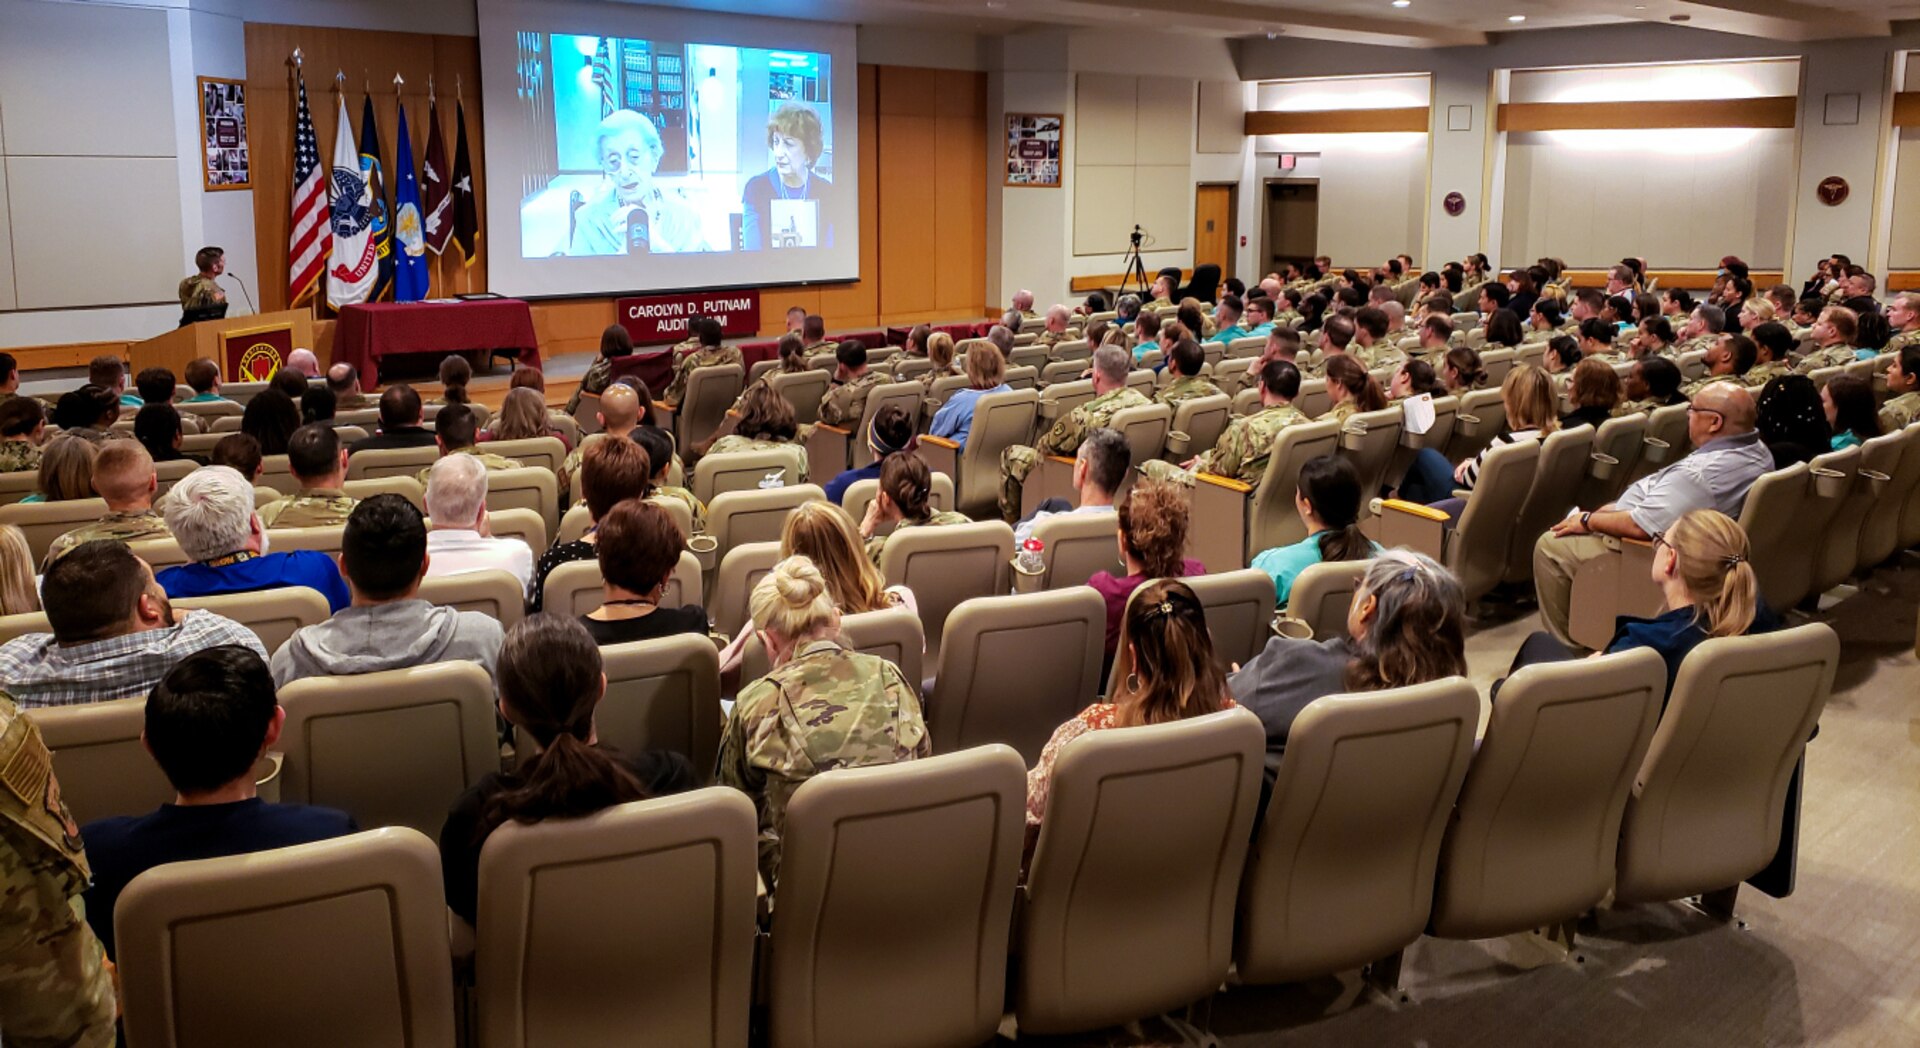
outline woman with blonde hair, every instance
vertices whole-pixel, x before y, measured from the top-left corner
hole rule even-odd
[[[936,331],[927,336],[926,355],[933,366],[919,376],[920,383],[930,392],[934,383],[940,378],[954,374],[955,345],[951,335],[943,331]]]
[[[749,602],[750,617],[774,667],[766,676],[742,688],[724,727],[715,780],[748,794],[758,811],[760,872],[768,887],[776,888],[786,807],[798,787],[821,770],[889,764],[931,755],[931,745],[916,686],[895,665],[877,656],[852,652],[839,643],[840,617],[820,569],[804,556],[783,558],[753,589]]]
[[[549,422],[549,415],[543,395],[532,388],[520,387],[510,389],[503,401],[500,414],[490,427],[491,439],[500,441],[528,439],[550,436],[557,437],[570,452],[571,446],[564,435],[553,429]]]
[[[1486,456],[1496,446],[1543,440],[1560,427],[1551,377],[1538,368],[1523,364],[1512,368],[1501,385],[1501,397],[1507,416],[1507,430],[1495,436],[1490,447],[1454,466],[1433,448],[1419,450],[1398,491],[1399,499],[1434,506],[1457,516],[1465,501],[1451,497],[1453,488],[1473,489]]]
[[[1202,603],[1186,583],[1165,579],[1146,584],[1128,605],[1121,633],[1131,670],[1109,701],[1092,704],[1055,730],[1029,774],[1026,811],[1029,833],[1043,821],[1050,796],[1051,780],[1058,757],[1068,744],[1091,731],[1176,722],[1217,712],[1234,706],[1225,677],[1215,658]]]
[[[967,388],[954,391],[936,412],[929,426],[929,435],[949,439],[963,449],[968,438],[978,401],[989,394],[1009,392],[1011,388],[1005,381],[1006,360],[996,349],[981,348],[966,353],[964,366],[970,384]]]
[[[97,497],[93,485],[93,465],[98,452],[97,445],[81,437],[63,435],[50,440],[43,450],[39,465],[35,492],[22,499],[22,503],[37,503],[67,501]]]
[[[0,615],[14,615],[42,611],[36,583],[36,572],[33,558],[22,531],[14,525],[0,525]]]

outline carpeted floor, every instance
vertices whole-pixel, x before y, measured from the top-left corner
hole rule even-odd
[[[1423,939],[1408,952],[1401,984],[1408,1000],[1391,1000],[1363,987],[1357,972],[1294,986],[1235,989],[1216,996],[1201,1023],[1168,1018],[1075,1038],[1020,1038],[1021,1043],[1047,1045],[1366,1045],[1442,1048],[1461,1046],[1575,1046],[1920,1045],[1920,715],[1920,663],[1915,656],[1916,605],[1920,603],[1920,557],[1909,554],[1902,570],[1885,568],[1822,612],[1843,640],[1843,664],[1819,734],[1808,750],[1797,892],[1779,901],[1744,888],[1733,924],[1723,924],[1681,903],[1604,909],[1581,933],[1576,961],[1560,959],[1546,944],[1522,937],[1465,943]],[[1483,688],[1504,671],[1522,639],[1537,626],[1537,615],[1510,612],[1504,620],[1478,624],[1468,646],[1475,682]]]

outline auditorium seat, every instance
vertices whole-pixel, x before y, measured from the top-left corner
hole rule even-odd
[[[203,423],[220,416],[238,416],[244,413],[244,405],[229,399],[224,388],[221,398],[207,401],[175,400],[172,405],[184,415],[188,414],[199,416]]]
[[[806,502],[825,500],[825,492],[816,484],[803,484],[760,490],[723,492],[715,496],[708,506],[707,533],[716,543],[714,557],[723,557],[733,547],[741,544],[779,541],[786,516],[793,509]]]
[[[1262,649],[1271,633],[1276,601],[1274,580],[1263,569],[1246,568],[1178,579],[1190,588],[1202,605],[1216,663],[1224,672],[1236,664],[1244,664]],[[1115,650],[1105,684],[1105,695],[1115,695],[1133,669],[1130,652],[1123,646]],[[1144,589],[1143,585],[1128,596],[1128,608]]]
[[[1832,628],[1820,622],[1764,635],[1707,639],[1692,651],[1682,665],[1625,812],[1615,892],[1618,903],[1658,902],[1701,895],[1708,911],[1730,917],[1739,883],[1769,865],[1779,847],[1789,781],[1829,696],[1839,661],[1840,643]]]
[[[1211,995],[1226,977],[1233,950],[1233,913],[1259,796],[1265,735],[1257,716],[1237,708],[1183,721],[1087,733],[1060,752],[1018,911],[1013,1009],[1022,1035],[1066,1033],[1105,1027],[1179,1008]]]
[[[35,566],[42,565],[52,544],[60,535],[86,524],[97,521],[108,513],[105,501],[101,497],[53,502],[31,503],[17,502],[0,506],[0,525],[11,524],[21,529]]]
[[[1246,566],[1255,552],[1297,542],[1306,536],[1305,526],[1293,509],[1299,471],[1308,460],[1335,452],[1338,445],[1340,422],[1329,420],[1293,424],[1280,431],[1259,485],[1252,487],[1236,479],[1201,473],[1194,475],[1188,555],[1201,561],[1210,572],[1232,571]]]
[[[437,835],[454,798],[500,766],[493,681],[476,663],[458,661],[352,676],[303,678],[279,688],[279,701],[287,713],[280,744],[285,756],[280,782],[282,799],[291,803],[314,804],[345,810],[363,827],[404,826]]]
[[[1471,763],[1441,849],[1429,933],[1448,938],[1493,938],[1540,928],[1559,929],[1558,940],[1570,945],[1572,921],[1599,904],[1612,887],[1623,811],[1659,719],[1666,688],[1665,663],[1657,651],[1643,647],[1594,659],[1534,665],[1518,670],[1503,684],[1480,746]]]
[[[1095,349],[1085,338],[1076,338],[1061,341],[1054,346],[1051,352],[1051,359],[1055,361],[1069,361],[1086,362],[1090,359]]]
[[[797,424],[804,425],[817,423],[822,399],[829,390],[833,376],[832,371],[808,369],[800,372],[773,375],[769,382],[772,389],[792,406]]]
[[[848,1045],[958,1045],[990,1042],[1002,1017],[1012,916],[1024,834],[1025,767],[1018,755],[1005,746],[985,746],[898,764],[830,771],[802,783],[787,806],[778,895],[766,949],[770,1044],[776,1048],[836,1048]],[[878,914],[914,915],[903,934],[875,934]]]
[[[146,695],[116,700],[27,710],[53,757],[53,770],[59,781],[60,795],[77,825],[108,817],[145,815],[176,799],[174,789],[143,743]]]
[[[750,621],[749,598],[752,589],[781,558],[779,542],[737,544],[720,556],[715,574],[715,581],[705,606],[717,632],[732,638]]]
[[[1039,389],[1038,369],[1031,366],[1009,366],[1006,371],[1003,381],[1012,389],[1016,390],[1027,389]]]
[[[932,361],[925,357],[910,357],[901,355],[889,362],[891,366],[889,373],[895,381],[913,380],[917,382],[921,376],[932,370],[933,366]]]
[[[193,455],[205,457],[209,455],[220,440],[230,434],[205,432],[204,433],[183,435],[182,442],[180,449],[183,454]]]
[[[1433,557],[1455,574],[1470,605],[1502,582],[1519,545],[1530,558],[1538,532],[1523,534],[1515,524],[1533,484],[1542,449],[1541,441],[1529,441],[1492,447],[1483,459],[1477,483],[1449,530],[1444,511],[1398,500],[1384,500],[1378,541],[1385,547],[1406,547]]]
[[[1475,455],[1489,446],[1496,435],[1506,428],[1506,413],[1500,389],[1496,387],[1467,391],[1461,397],[1450,442],[1445,452],[1448,460],[1457,463]]]
[[[405,498],[424,514],[426,510],[424,488],[414,476],[391,476],[345,481],[343,491],[348,497],[363,500],[379,494],[397,494]]]
[[[1050,361],[1050,348],[1029,343],[1019,344],[1008,354],[1007,360],[1008,366],[1031,367],[1042,370]]]
[[[1044,434],[1059,419],[1068,415],[1076,408],[1094,399],[1095,393],[1092,380],[1089,378],[1051,384],[1038,392],[1040,399],[1035,434]],[[1147,395],[1152,395],[1149,388]]]
[[[1361,518],[1367,517],[1370,498],[1382,489],[1399,445],[1404,413],[1402,405],[1395,403],[1379,411],[1359,413],[1350,416],[1343,425],[1339,453],[1353,465],[1360,479],[1362,495]]]
[[[868,391],[861,416],[845,425],[817,424],[808,438],[806,446],[810,476],[825,481],[848,469],[862,467],[873,461],[874,454],[866,438],[874,418],[885,405],[894,404],[913,418],[919,410],[925,390],[917,381],[877,384]]]
[[[946,438],[921,437],[919,452],[934,473],[952,476],[956,491],[956,510],[974,519],[995,514],[1002,476],[1000,464],[1001,452],[1009,446],[1031,442],[1041,395],[1031,390],[1013,390],[982,396],[975,404],[974,422],[964,450]]]
[[[722,710],[720,705],[718,649],[705,635],[689,634],[601,647],[607,691],[594,715],[599,742],[624,753],[639,753],[649,750],[667,750],[685,755],[702,782],[711,778],[720,744]],[[532,752],[522,734],[516,731],[520,757],[525,760]]]
[[[178,459],[154,463],[154,470],[157,486],[153,496],[156,500],[164,495],[175,484],[199,467],[198,463],[190,459]]]
[[[926,718],[935,753],[947,753],[987,743],[1002,743],[1014,748],[1029,765],[1035,763],[1053,730],[1095,701],[1100,691],[1106,612],[1101,595],[1087,586],[1033,594],[979,597],[963,601],[948,617]]]
[[[1481,698],[1467,679],[1454,677],[1410,687],[1322,698],[1308,705],[1293,722],[1264,817],[1246,864],[1235,950],[1239,979],[1254,985],[1291,982],[1372,965],[1371,979],[1384,985],[1396,985],[1401,951],[1420,937],[1430,918],[1440,844],[1471,759]]]
[[[486,506],[490,515],[513,510],[527,510],[537,515],[544,528],[539,542],[528,541],[536,556],[546,548],[545,536],[558,532],[560,498],[558,478],[554,471],[536,466],[523,466],[519,468],[488,471],[487,478]]]
[[[517,538],[526,543],[537,558],[548,546],[549,529],[539,513],[527,508],[513,508],[488,512],[488,528],[494,538]]]
[[[1036,588],[1050,590],[1084,586],[1095,572],[1108,571],[1117,578],[1126,576],[1125,566],[1120,557],[1116,536],[1118,524],[1114,513],[1071,514],[1059,513],[1036,520],[1030,535],[1043,543],[1044,571]]]
[[[1325,378],[1308,379],[1303,377],[1299,392],[1293,403],[1295,407],[1310,419],[1318,419],[1329,411],[1332,405]],[[1255,407],[1249,411],[1258,410],[1259,396],[1256,390],[1254,397]],[[1257,390],[1257,379],[1250,382]]]
[[[1168,461],[1179,463],[1213,448],[1232,418],[1230,397],[1223,395],[1212,395],[1186,399],[1175,409],[1168,433],[1163,454]],[[1134,466],[1142,464],[1136,459]]]
[[[1043,389],[1056,383],[1077,381],[1089,370],[1085,360],[1060,360],[1047,363],[1041,368],[1036,384]]]
[[[1013,542],[1012,528],[998,520],[961,525],[909,528],[888,538],[881,555],[880,570],[888,585],[904,585],[914,593],[928,646],[927,657],[937,659],[948,615],[968,598],[1004,594],[1009,588]]]
[[[1509,372],[1521,362],[1517,350],[1511,347],[1484,351],[1481,355],[1482,368],[1486,371],[1488,386],[1497,392]]]
[[[542,468],[555,475],[559,472],[568,454],[566,447],[558,437],[544,436],[526,439],[489,441],[480,450],[518,461],[526,468]]]
[[[750,491],[760,489],[763,480],[776,475],[786,484],[799,483],[806,464],[806,450],[801,444],[792,444],[776,449],[731,452],[706,455],[695,466],[690,488],[701,503],[710,504],[718,494],[729,491]]]
[[[1138,464],[1160,458],[1164,450],[1173,415],[1173,408],[1163,403],[1151,403],[1123,409],[1113,414],[1108,427],[1120,433],[1129,446],[1131,463]],[[1075,459],[1067,456],[1049,455],[1041,458],[1023,485],[1020,516],[1024,519],[1033,515],[1047,498],[1060,498],[1072,502],[1078,497],[1071,481]],[[1129,469],[1123,477],[1115,499],[1122,499],[1130,488],[1137,471]]]
[[[365,428],[355,425],[335,425],[333,428],[337,439],[341,445],[350,447],[355,442],[366,439],[370,434]]]
[[[846,615],[841,618],[841,642],[852,651],[874,655],[894,664],[917,690],[923,684],[925,636],[917,615],[905,605],[897,605],[880,610]],[[753,679],[743,674],[742,680]]]
[[[654,408],[662,426],[672,431],[679,447],[688,447],[705,440],[717,429],[744,387],[744,369],[738,364],[723,364],[696,368],[692,371],[683,397],[677,410],[656,402]]]
[[[1783,612],[1798,603],[1797,591],[1805,587],[1795,583],[1794,561],[1809,562],[1813,550],[1793,548],[1801,536],[1794,517],[1817,512],[1807,463],[1795,463],[1785,468],[1770,471],[1760,476],[1749,489],[1738,520],[1750,543],[1749,562],[1757,579],[1762,597],[1774,608]]]
[[[498,621],[503,629],[510,629],[524,617],[527,593],[518,578],[509,572],[497,569],[465,572],[449,576],[428,577],[421,582],[418,597],[433,604],[453,608],[458,611],[474,611]]]
[[[971,379],[963,374],[950,374],[935,379],[922,398],[920,429],[925,430],[938,410],[954,392],[971,387]]]
[[[1877,566],[1891,557],[1900,549],[1914,545],[1920,538],[1915,526],[1920,523],[1920,443],[1920,423],[1906,426],[1900,435],[1901,449],[1899,461],[1886,484],[1880,486],[1860,537],[1860,569]]]
[[[415,477],[421,469],[431,467],[441,454],[436,445],[414,448],[369,449],[351,453],[348,460],[347,480],[395,476]]]
[[[355,1044],[454,1048],[456,1027],[447,916],[438,850],[431,838],[407,828],[388,828],[267,852],[162,865],[137,876],[119,898],[115,916],[124,1029],[128,1044],[237,1048],[267,1043],[294,1048]]]
[[[380,421],[378,407],[335,412],[333,424],[337,431],[342,426],[377,427]]]
[[[1913,442],[1908,445],[1908,454],[1914,458],[1910,463],[1903,458],[1902,468],[1909,470],[1913,480],[1907,487],[1907,495],[1897,531],[1896,548],[1920,548],[1920,424],[1912,424],[1905,428],[1906,439]]]
[[[1852,459],[1852,476],[1845,494],[1828,524],[1826,537],[1813,548],[1811,594],[1821,594],[1846,581],[1859,566],[1862,532],[1876,499],[1876,488],[1891,482],[1891,471],[1897,471],[1903,437],[1899,434],[1884,434],[1870,439],[1857,449],[1858,455]]]
[[[1266,336],[1254,336],[1233,339],[1226,344],[1223,359],[1230,360],[1247,358],[1260,356],[1265,350]]]
[[[253,479],[256,485],[270,487],[284,495],[295,495],[300,489],[300,483],[291,473],[288,454],[264,455],[261,460],[261,472]]]
[[[1541,443],[1540,454],[1524,499],[1506,527],[1509,533],[1505,568],[1499,581],[1514,584],[1530,582],[1532,578],[1534,540],[1575,508],[1579,487],[1589,473],[1595,429],[1589,424],[1556,430]]]
[[[548,575],[543,591],[542,609],[559,614],[578,616],[598,609],[603,604],[604,584],[597,559],[562,563]],[[683,551],[661,594],[659,607],[674,607],[702,604],[703,592],[700,563],[691,551]]]
[[[1791,514],[1779,562],[1761,576],[1762,590],[1773,607],[1782,609],[1794,607],[1824,590],[1813,588],[1822,547],[1827,541],[1844,542],[1834,525],[1856,481],[1862,450],[1856,446],[1817,456],[1808,464],[1807,488],[1801,503]],[[1755,571],[1764,570],[1756,560]],[[1767,590],[1769,583],[1776,588],[1772,593]],[[1857,546],[1857,533],[1851,541]]]
[[[38,490],[38,470],[26,470],[0,473],[0,506],[14,505]]]
[[[243,417],[239,413],[214,417],[208,429],[208,433],[223,435],[240,432]]]
[[[1635,412],[1608,419],[1596,430],[1592,451],[1592,463],[1580,484],[1576,505],[1585,510],[1594,510],[1616,499],[1625,488],[1643,453],[1649,418],[1646,413]]]
[[[1293,582],[1285,612],[1287,617],[1304,622],[1312,631],[1312,639],[1324,640],[1345,636],[1352,601],[1371,560],[1315,563],[1302,570]]]

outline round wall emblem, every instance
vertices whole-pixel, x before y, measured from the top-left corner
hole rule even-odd
[[[264,381],[270,379],[281,364],[280,354],[274,346],[268,343],[260,342],[249,347],[240,358],[240,370],[246,381]]]
[[[1829,176],[1819,183],[1816,190],[1819,201],[1828,206],[1837,206],[1846,200],[1850,191],[1850,187],[1847,181],[1839,176]]]
[[[1443,200],[1443,207],[1449,216],[1458,217],[1465,211],[1466,201],[1462,193],[1456,191],[1447,193]]]

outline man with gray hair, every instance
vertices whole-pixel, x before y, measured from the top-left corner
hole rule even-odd
[[[1044,327],[1037,337],[1036,344],[1048,348],[1050,352],[1056,345],[1071,338],[1068,328],[1071,315],[1067,307],[1061,304],[1055,304],[1049,308],[1045,316]]]
[[[1708,349],[1717,343],[1726,326],[1726,313],[1722,308],[1709,304],[1701,304],[1694,309],[1681,333],[1681,341],[1674,348],[1676,354]]]
[[[517,538],[499,538],[491,535],[487,511],[488,471],[483,463],[468,454],[443,457],[430,469],[426,492],[427,510],[433,524],[427,536],[427,550],[430,560],[426,577],[441,577],[486,570],[504,570],[517,577],[524,591],[532,580],[533,558],[529,545]]]
[[[191,563],[161,570],[154,578],[169,597],[174,599],[302,586],[318,591],[336,613],[350,602],[349,592],[332,558],[315,550],[269,553],[269,537],[255,510],[252,484],[231,467],[219,466],[197,469],[173,487],[161,506],[166,523]]]
[[[1013,296],[1009,313],[1016,314],[1023,320],[1036,321],[1040,319],[1034,310],[1035,302],[1035,296],[1030,290],[1022,289],[1015,292]]]
[[[1115,306],[1115,316],[1113,320],[1113,325],[1121,327],[1134,322],[1140,314],[1142,303],[1140,296],[1132,293],[1120,295]]]
[[[999,350],[1003,359],[1009,358],[1014,346],[1015,333],[1008,325],[996,325],[990,329],[985,337]]]
[[[1113,512],[1115,495],[1131,465],[1131,450],[1124,437],[1117,430],[1102,428],[1091,431],[1076,452],[1071,482],[1079,501],[1076,505],[1056,496],[1042,502],[1035,513],[1020,522],[1015,529],[1016,549],[1031,537],[1035,524],[1049,516]]]
[[[1092,359],[1092,379],[1095,397],[1058,420],[1033,447],[1013,445],[1004,449],[1001,456],[1002,480],[999,507],[1003,518],[1011,525],[1020,519],[1024,483],[1045,455],[1074,456],[1089,433],[1097,429],[1111,428],[1113,417],[1122,410],[1152,404],[1147,396],[1126,384],[1132,361],[1129,352],[1116,346],[1103,346],[1094,352]]]

